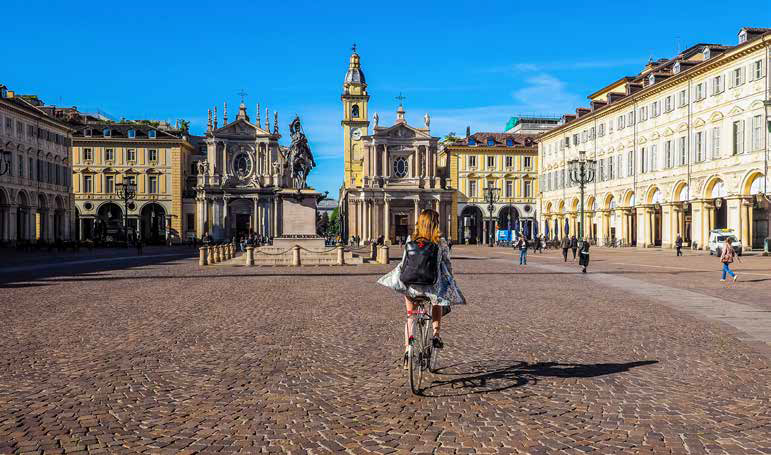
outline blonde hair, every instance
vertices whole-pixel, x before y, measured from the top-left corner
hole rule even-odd
[[[413,239],[424,238],[429,240],[435,243],[439,243],[441,237],[441,233],[439,225],[439,214],[435,211],[430,209],[426,209],[421,211],[418,217],[413,235]]]

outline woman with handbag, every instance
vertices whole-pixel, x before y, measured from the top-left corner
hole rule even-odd
[[[727,274],[731,276],[734,282],[737,280],[737,275],[730,268],[730,264],[733,263],[735,258],[738,259],[738,257],[735,252],[732,245],[732,237],[726,237],[723,247],[721,257],[720,259],[722,264],[722,275],[721,282],[725,282]]]
[[[378,283],[404,295],[405,307],[409,315],[414,309],[413,299],[420,297],[431,299],[432,306],[433,346],[440,349],[444,346],[440,334],[442,317],[451,311],[451,306],[457,304],[466,304],[465,299],[453,277],[448,243],[441,235],[439,214],[433,210],[427,209],[420,212],[413,234],[407,240],[402,260],[393,270],[379,279]],[[409,340],[410,315],[405,324],[405,334],[404,345],[406,354]]]

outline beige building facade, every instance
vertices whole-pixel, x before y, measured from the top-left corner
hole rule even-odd
[[[13,245],[19,243],[69,241],[72,237],[73,203],[71,181],[72,164],[71,157],[72,131],[67,124],[48,115],[41,107],[43,103],[34,96],[19,96],[0,84],[0,154],[5,162],[0,177],[0,245]]]
[[[651,60],[639,75],[622,78],[589,96],[590,107],[577,109],[575,115],[564,115],[559,126],[539,137],[542,227],[549,229],[549,237],[558,238],[576,233],[579,225],[579,186],[570,182],[567,163],[582,151],[597,163],[596,178],[586,189],[585,234],[600,244],[615,242],[640,247],[672,247],[679,233],[691,247],[705,249],[711,229],[733,229],[745,248],[762,249],[763,240],[769,235],[768,170],[769,146],[769,83],[768,72],[771,29],[742,28],[739,33],[737,45],[696,44],[670,59]]]

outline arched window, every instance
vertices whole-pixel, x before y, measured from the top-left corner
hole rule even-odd
[[[359,106],[355,104],[354,104],[351,111],[352,113],[352,117],[354,118],[358,118],[359,116]]]
[[[473,138],[469,138],[468,144],[470,145],[474,145],[476,144],[474,139]]]
[[[513,146],[513,140],[511,138],[507,138],[506,141],[506,145],[510,147]]]
[[[494,146],[495,144],[494,138],[492,137],[488,137],[487,140],[487,145],[490,146]]]

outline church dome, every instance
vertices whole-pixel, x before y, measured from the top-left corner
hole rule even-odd
[[[350,63],[349,68],[346,74],[344,84],[366,84],[365,76],[360,66],[360,59],[358,54],[354,52],[350,58]]]

